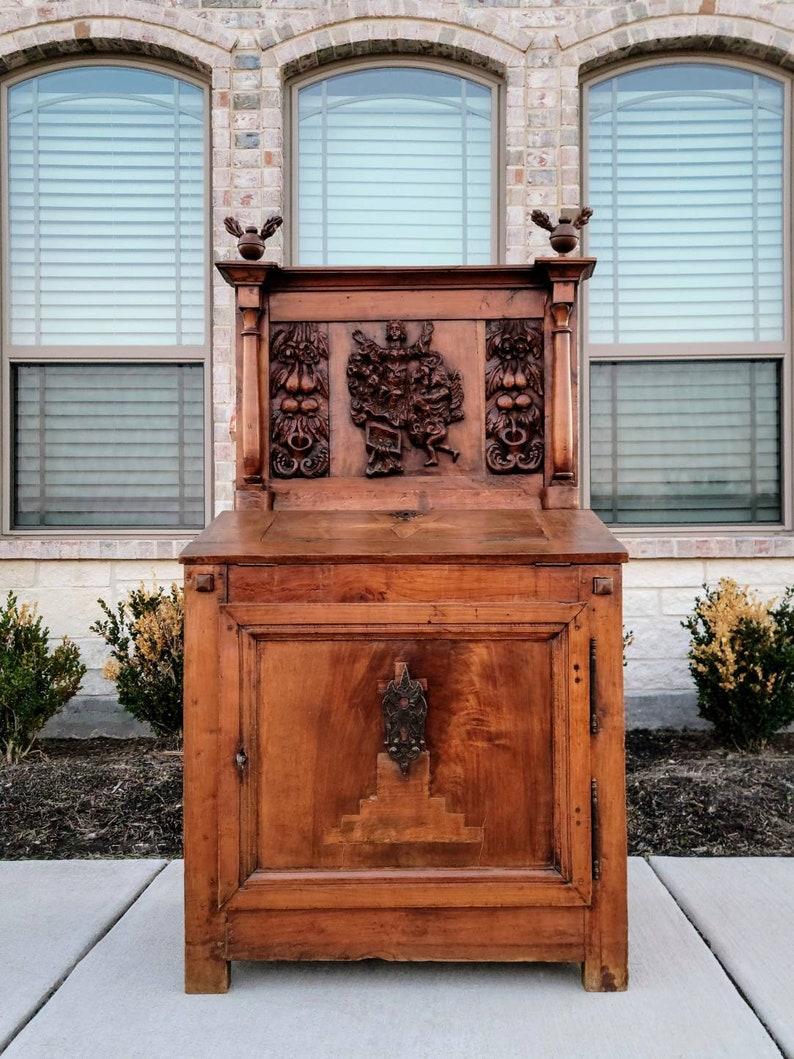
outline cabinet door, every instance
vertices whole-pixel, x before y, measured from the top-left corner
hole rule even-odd
[[[221,898],[250,907],[299,907],[332,893],[335,905],[364,906],[387,898],[395,906],[467,900],[471,904],[586,904],[590,894],[590,818],[587,607],[580,603],[456,604],[227,605],[221,608],[221,674],[224,702],[221,721]]]

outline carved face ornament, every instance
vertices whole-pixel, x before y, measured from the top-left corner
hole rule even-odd
[[[539,469],[543,458],[542,419],[541,414],[543,395],[542,360],[543,338],[540,329],[523,320],[493,322],[487,338],[486,395],[488,406],[486,417],[486,431],[488,439],[486,458],[489,469],[495,473],[526,473]]]

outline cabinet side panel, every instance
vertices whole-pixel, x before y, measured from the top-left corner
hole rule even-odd
[[[586,916],[587,950],[583,976],[585,988],[596,991],[620,991],[627,987],[627,848],[625,790],[625,723],[624,719],[621,568],[616,566],[582,568],[582,598],[589,594],[592,618],[591,635],[595,643],[593,705],[594,720],[591,741],[592,776],[596,784],[597,824],[594,834],[593,858],[598,862],[598,878],[594,879],[592,905]],[[607,595],[592,595],[593,578],[612,578],[613,591]]]
[[[218,910],[218,763],[217,746],[219,710],[218,657],[218,604],[225,599],[225,567],[186,567],[185,581],[184,768],[185,932],[185,986],[188,993],[224,992],[229,982],[228,964],[224,955],[224,921]],[[211,578],[212,591],[197,590],[198,576]]]

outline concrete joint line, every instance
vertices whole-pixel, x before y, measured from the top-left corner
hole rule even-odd
[[[709,950],[717,963],[736,991],[738,995],[765,1031],[783,1059],[786,1059],[786,1054],[770,1028],[753,1006],[742,988],[725,964],[714,950],[708,939],[701,931],[677,899],[675,894],[666,884],[661,875],[657,872],[653,862],[655,858],[651,855],[645,858],[654,875],[672,898],[684,917],[703,943]]]
[[[142,884],[127,903],[85,947],[47,993],[42,997],[33,1010],[12,1029],[7,1039],[0,1048],[0,1055],[4,1052],[28,1024],[34,1020],[37,1015],[70,976],[74,970],[82,961],[107,935],[120,920],[139,899],[157,877],[172,862],[165,860],[152,877]]]

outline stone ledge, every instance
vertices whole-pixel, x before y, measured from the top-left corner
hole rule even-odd
[[[9,536],[0,538],[0,560],[105,559],[176,559],[184,547],[190,543],[193,537],[155,538],[78,538]],[[641,536],[622,534],[613,530],[618,538],[627,548],[631,559],[730,558],[794,558],[794,534],[693,536],[689,535]]]
[[[720,534],[699,536],[683,535],[646,536],[623,534],[613,528],[613,532],[626,547],[632,559],[719,558],[781,558],[794,557],[794,534],[786,533],[762,535],[730,535]]]
[[[0,539],[0,561],[17,559],[38,560],[82,560],[99,559],[103,560],[124,559],[136,560],[159,559],[175,559],[191,541],[193,537],[136,539],[112,539],[104,538],[82,539],[66,538],[6,537]]]

